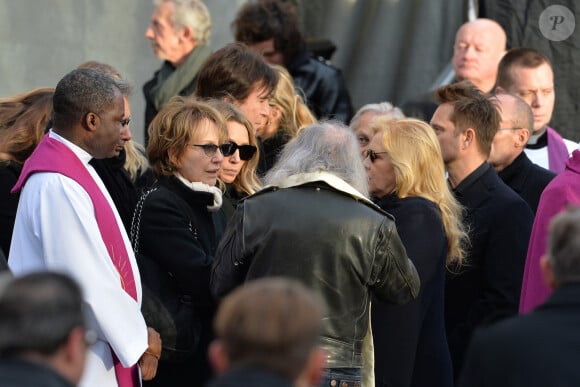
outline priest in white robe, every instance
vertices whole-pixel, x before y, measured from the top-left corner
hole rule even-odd
[[[149,375],[151,364],[155,367],[160,352],[160,342],[150,345],[151,339],[140,309],[141,299],[141,283],[134,254],[119,215],[101,179],[89,162],[92,158],[114,157],[131,137],[124,115],[123,83],[96,71],[83,69],[70,72],[57,85],[54,98],[53,127],[25,165],[16,189],[22,189],[18,208],[9,258],[9,267],[16,276],[33,271],[53,270],[67,273],[77,280],[83,290],[89,327],[97,333],[98,342],[90,348],[81,386],[140,386],[138,363],[145,366]]]

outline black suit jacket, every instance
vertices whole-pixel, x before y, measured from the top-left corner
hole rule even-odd
[[[467,262],[460,268],[458,273],[448,274],[446,280],[445,309],[446,327],[455,376],[459,375],[466,348],[476,327],[517,313],[523,272],[529,239],[533,221],[533,214],[528,204],[506,185],[501,180],[489,164],[484,163],[460,183],[454,192],[458,200],[465,208],[465,220],[469,229],[470,243],[467,255]]]
[[[541,194],[550,181],[556,176],[556,174],[531,162],[523,150],[518,157],[508,166],[498,173],[499,177],[511,188],[525,200],[535,214],[538,206]]]
[[[6,356],[7,357],[0,357],[0,385],[3,387],[31,387],[35,386],[40,387],[73,387],[72,383],[54,369],[48,366],[35,361]]]
[[[529,314],[506,320],[485,329],[477,330],[467,355],[465,366],[458,386],[473,387],[511,387],[580,386],[580,368],[578,362],[580,351],[580,291],[580,283],[564,285],[554,291],[545,303]]]

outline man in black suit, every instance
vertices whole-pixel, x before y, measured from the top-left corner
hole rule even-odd
[[[446,330],[456,379],[460,372],[465,351],[475,328],[487,322],[517,313],[522,277],[529,237],[534,215],[526,202],[501,181],[487,160],[495,133],[499,127],[500,115],[494,105],[468,80],[437,89],[436,95],[440,103],[431,121],[441,146],[443,157],[448,174],[448,181],[457,199],[466,209],[465,216],[471,244],[467,247],[466,265],[452,269],[446,280],[445,303]]]
[[[494,136],[488,161],[493,166],[500,178],[526,201],[536,214],[540,196],[547,184],[554,178],[556,174],[531,162],[524,151],[526,145],[533,127],[533,117],[532,110],[526,102],[518,97],[510,94],[500,94],[492,98],[499,108],[501,119],[500,127]]]
[[[578,367],[578,355],[580,351],[580,334],[578,328],[580,324],[580,241],[577,237],[580,233],[580,209],[572,208],[556,217],[550,225],[548,254],[542,257],[540,264],[545,281],[554,291],[545,303],[529,314],[506,320],[477,332],[468,351],[464,370],[461,376],[460,386],[478,387],[491,386],[495,387],[576,386],[580,386],[580,367]]]

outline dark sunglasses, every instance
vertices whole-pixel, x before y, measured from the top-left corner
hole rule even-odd
[[[232,145],[232,150],[231,154],[235,153],[236,150],[239,150],[239,158],[244,161],[248,161],[249,160],[253,157],[257,150],[256,146],[250,145],[239,145],[232,141],[232,142],[229,143]]]
[[[216,153],[218,148],[223,156],[231,156],[235,152],[234,143],[228,142],[220,145],[210,144],[201,144],[203,145],[195,144],[190,144],[190,146],[198,147],[202,148],[206,156],[213,157]]]
[[[377,155],[381,154],[385,154],[389,152],[376,152],[371,149],[369,149],[364,152],[364,158],[369,157],[372,164],[373,163],[374,163],[377,158]]]

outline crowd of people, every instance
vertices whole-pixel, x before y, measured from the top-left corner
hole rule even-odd
[[[90,60],[69,71],[54,88],[43,88],[0,99],[0,291],[0,385],[95,386],[389,386],[438,387],[575,385],[580,379],[574,360],[580,349],[573,339],[580,308],[576,296],[580,282],[580,211],[570,206],[580,205],[580,152],[577,145],[549,126],[555,102],[552,66],[548,58],[533,48],[506,48],[505,32],[495,20],[479,19],[465,23],[457,31],[453,58],[456,80],[399,107],[384,101],[366,104],[354,112],[340,71],[309,53],[293,4],[282,0],[254,0],[242,5],[232,25],[236,41],[210,52],[211,17],[201,0],[154,0],[155,9],[145,34],[163,65],[142,88],[147,108],[145,145],[134,142],[131,132],[130,85],[112,64]]]

